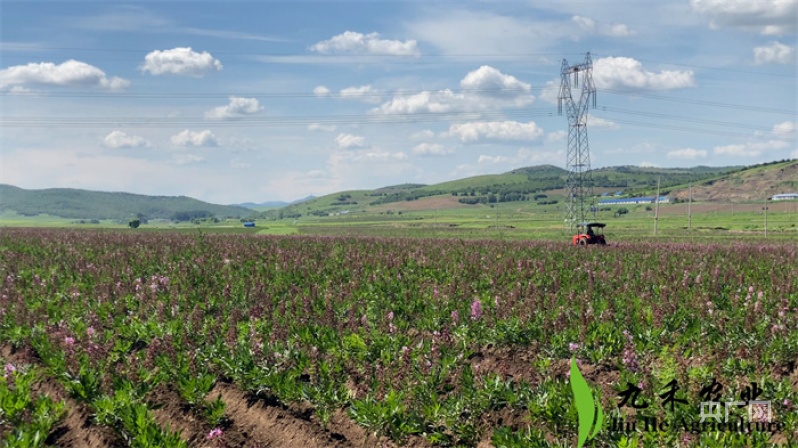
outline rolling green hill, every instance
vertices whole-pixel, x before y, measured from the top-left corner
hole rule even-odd
[[[229,217],[238,218],[253,215],[253,211],[243,207],[211,204],[188,197],[151,196],[113,192],[99,192],[86,190],[61,188],[37,190],[28,190],[0,183],[0,211],[12,211],[25,216],[33,216],[44,214],[66,218],[81,219],[130,219],[138,216],[148,219],[161,219],[184,220],[213,216],[221,218]]]
[[[294,218],[302,216],[324,216],[351,212],[382,211],[389,209],[391,204],[419,201],[430,205],[418,207],[434,209],[458,207],[468,207],[468,202],[475,203],[525,201],[538,201],[542,206],[562,199],[568,175],[567,170],[551,165],[520,168],[503,174],[476,176],[432,185],[404,184],[370,190],[346,191],[316,198],[307,202],[264,212],[261,216],[265,218]],[[648,194],[660,178],[662,189],[715,178],[742,168],[740,167],[720,167],[666,168],[627,166],[594,169],[591,174],[596,193],[621,190],[628,194]]]

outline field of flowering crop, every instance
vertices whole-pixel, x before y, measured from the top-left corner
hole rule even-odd
[[[583,410],[575,404],[574,372],[583,377],[604,418],[584,446],[794,446],[798,434],[798,244],[711,244],[643,243],[577,248],[558,242],[322,237],[277,237],[97,231],[2,229],[0,233],[0,362],[0,438],[6,446],[149,447],[315,447],[434,446],[567,447],[582,441]]]

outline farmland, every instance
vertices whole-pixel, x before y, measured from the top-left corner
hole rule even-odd
[[[798,248],[794,243],[752,242],[639,242],[576,249],[554,241],[317,236],[264,236],[19,228],[0,232],[0,356],[6,371],[0,382],[0,437],[10,446],[254,447],[489,446],[576,446],[579,419],[569,381],[572,357],[604,410],[605,426],[587,446],[769,446],[798,438],[798,280],[795,276]],[[700,401],[737,402],[769,399],[777,429],[710,431],[698,427]],[[652,419],[674,423],[665,431],[614,431],[611,422]],[[641,395],[619,409],[619,396],[634,384]],[[662,403],[662,393],[678,382],[677,403]]]

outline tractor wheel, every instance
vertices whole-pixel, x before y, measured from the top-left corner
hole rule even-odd
[[[578,244],[582,246],[588,245],[588,241],[587,238],[583,237],[582,237],[578,240]]]

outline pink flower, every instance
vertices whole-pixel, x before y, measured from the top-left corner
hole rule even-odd
[[[572,353],[580,348],[580,344],[576,343],[569,343],[569,349]]]
[[[479,299],[475,299],[471,306],[471,319],[474,320],[479,320],[482,315],[482,310],[481,303]]]
[[[90,336],[90,337],[95,335],[95,330],[91,325],[87,330],[87,335]]]
[[[213,428],[209,433],[207,437],[210,441],[211,440],[222,436],[223,432],[220,428]]]
[[[388,320],[391,321],[394,319],[394,312],[392,311],[390,311],[387,316]]]
[[[459,320],[459,313],[455,310],[451,312],[451,317],[454,323],[457,324]]]
[[[67,336],[64,339],[64,341],[66,345],[72,345],[75,343],[75,339],[73,337]]]
[[[17,371],[16,367],[13,364],[9,363],[7,363],[5,367],[5,378],[7,379],[9,375]]]

